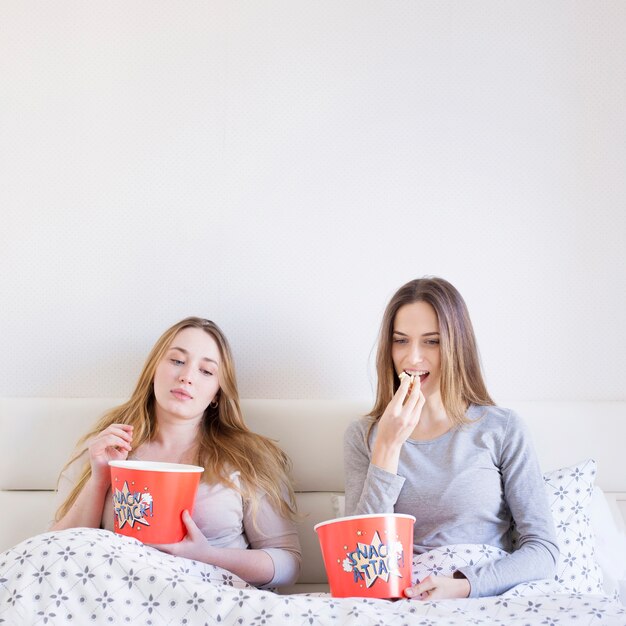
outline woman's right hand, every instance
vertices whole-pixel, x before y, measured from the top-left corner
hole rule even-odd
[[[411,434],[419,422],[420,415],[425,402],[425,397],[421,391],[419,377],[415,376],[410,395],[407,395],[411,384],[410,377],[406,376],[402,380],[395,394],[378,422],[377,433],[372,452],[371,463],[396,474],[401,447]]]
[[[101,528],[105,496],[111,482],[111,476],[108,464],[109,460],[125,460],[132,449],[131,444],[132,439],[133,427],[125,424],[113,424],[91,438],[87,447],[92,472],[91,476],[81,489],[70,508],[61,519],[52,526],[49,530],[61,530],[80,527]]]
[[[92,472],[92,476],[95,480],[106,482],[110,479],[108,462],[112,460],[125,460],[132,449],[131,445],[133,428],[131,425],[123,424],[112,424],[93,438],[88,448]]]

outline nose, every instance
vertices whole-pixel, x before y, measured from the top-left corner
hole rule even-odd
[[[410,354],[409,355],[411,364],[416,365],[422,361],[422,350],[419,342],[414,342],[411,346]]]
[[[192,378],[190,369],[186,368],[185,368],[180,372],[179,376],[179,380],[182,384],[191,385],[192,383]]]

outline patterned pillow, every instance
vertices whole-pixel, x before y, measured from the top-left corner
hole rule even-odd
[[[560,551],[555,579],[566,591],[582,593],[603,593],[603,581],[601,571],[595,560],[595,540],[589,515],[589,507],[592,497],[596,472],[596,462],[590,458],[573,466],[544,473],[543,477],[556,529],[557,541]],[[514,532],[514,543],[517,538]]]

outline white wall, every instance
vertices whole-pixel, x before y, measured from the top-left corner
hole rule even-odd
[[[444,275],[461,290],[470,306],[491,391],[496,398],[626,400],[625,178],[626,146],[626,4],[620,0],[427,1],[357,0],[111,0],[87,3],[80,0],[3,0],[0,4],[0,295],[0,396],[119,396],[129,393],[150,346],[165,327],[190,313],[212,318],[224,328],[235,349],[242,396],[263,398],[370,397],[372,351],[385,302],[404,281],[426,274]]]

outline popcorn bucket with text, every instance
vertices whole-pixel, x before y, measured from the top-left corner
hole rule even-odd
[[[114,512],[114,531],[119,534],[136,538],[145,543],[159,544],[180,542],[187,532],[182,519],[182,513],[186,508],[192,514],[196,494],[203,468],[198,466],[170,463],[139,461],[109,461]]]
[[[343,597],[399,598],[403,596],[404,589],[411,586],[411,576],[413,545],[413,528],[415,519],[412,515],[398,514],[373,514],[338,518],[319,523],[315,527],[320,543],[332,597]]]

